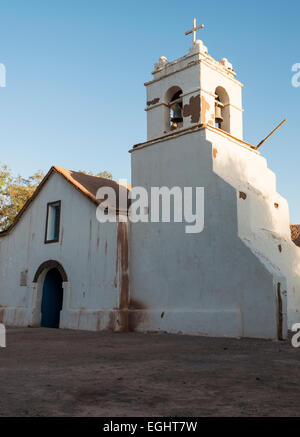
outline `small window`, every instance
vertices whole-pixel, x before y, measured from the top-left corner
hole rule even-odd
[[[46,222],[45,243],[59,242],[59,239],[60,217],[61,206],[61,202],[59,201],[55,201],[57,202],[52,202],[47,204],[47,215]]]

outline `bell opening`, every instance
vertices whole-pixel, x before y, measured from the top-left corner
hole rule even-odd
[[[220,129],[222,129],[222,124],[224,121],[224,119],[222,113],[224,106],[221,102],[218,96],[215,100],[215,125]]]
[[[169,107],[170,109],[170,129],[173,130],[179,129],[183,124],[182,107],[183,107],[182,103],[182,99],[181,94],[182,96],[182,90],[178,90],[173,96],[170,101]]]
[[[216,127],[226,132],[230,133],[230,103],[229,96],[226,90],[223,87],[219,86],[215,90],[215,127]]]

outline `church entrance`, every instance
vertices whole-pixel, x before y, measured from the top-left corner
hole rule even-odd
[[[44,280],[42,296],[41,313],[42,311],[41,325],[42,327],[55,328],[59,328],[60,312],[62,308],[63,298],[63,285],[62,287],[63,280],[62,276],[57,268],[51,268],[47,273]]]

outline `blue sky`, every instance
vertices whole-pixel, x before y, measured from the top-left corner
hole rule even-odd
[[[232,62],[240,80],[245,86],[243,90],[244,120],[244,140],[256,144],[284,118],[288,117],[288,123],[260,150],[277,176],[278,190],[290,202],[291,222],[300,223],[300,205],[298,192],[300,184],[300,164],[299,117],[300,89],[291,86],[292,65],[300,61],[300,33],[299,28],[300,2],[296,0],[285,2],[275,0],[255,1],[219,1],[208,2],[192,0],[111,1],[89,0],[2,0],[0,7],[0,63],[5,64],[7,71],[7,88],[0,88],[0,132],[1,162],[9,165],[14,172],[27,176],[39,169],[46,171],[54,164],[76,170],[111,171],[115,178],[130,178],[130,156],[128,152],[131,145],[145,140],[146,134],[145,91],[143,83],[150,79],[154,62],[163,55],[172,60],[187,54],[192,37],[185,37],[183,33],[191,27],[193,16],[207,27],[197,34],[204,42],[212,56],[217,59],[225,57]]]

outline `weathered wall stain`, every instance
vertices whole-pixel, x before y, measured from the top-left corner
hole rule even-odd
[[[134,332],[139,325],[140,324],[145,320],[146,316],[145,310],[148,308],[144,305],[144,303],[139,300],[135,299],[130,299],[129,309],[128,326],[128,331],[130,332]]]
[[[117,273],[119,268],[119,276],[120,280],[119,287],[119,299],[118,316],[116,321],[116,315],[112,315],[110,319],[109,326],[115,330],[117,329],[121,332],[133,332],[139,324],[144,320],[145,316],[144,311],[146,307],[142,302],[135,299],[130,299],[129,280],[129,256],[128,235],[127,224],[119,221],[117,231],[117,262],[116,271]]]
[[[0,323],[3,323],[4,317],[4,313],[5,309],[4,308],[0,308]]]
[[[77,329],[81,328],[80,327],[80,320],[81,318],[82,310],[80,307],[77,320]]]
[[[116,312],[114,311],[110,311],[109,316],[109,320],[107,326],[107,330],[111,331],[115,331],[116,329]]]
[[[114,284],[115,288],[117,288],[118,282],[119,263],[118,256],[118,242],[117,245],[117,254],[115,262],[116,264],[115,269],[115,273]],[[105,255],[107,252],[107,241],[106,244],[106,250]]]
[[[201,96],[201,123],[204,124],[206,123],[206,112],[209,111],[210,107],[209,103],[206,100],[204,96]]]
[[[277,286],[278,305],[278,338],[279,340],[283,340],[283,306],[281,294],[281,283],[278,283]]]
[[[216,159],[218,151],[216,148],[213,148],[213,158]]]
[[[183,110],[183,117],[187,117],[191,116],[191,122],[194,123],[199,123],[200,117],[200,95],[196,95],[198,96],[192,96],[189,101],[189,104],[184,105]]]
[[[127,224],[123,222],[118,222],[117,233],[117,264],[116,269],[120,266],[119,278],[120,276],[119,293],[119,323],[121,331],[128,331],[128,316],[129,294],[129,285],[128,262],[128,239]]]
[[[60,245],[61,247],[63,243],[64,233],[64,227],[62,226],[61,236],[60,241]]]
[[[97,241],[96,246],[97,244],[97,249],[99,248],[100,244],[100,237],[101,233],[100,228],[100,224],[98,224],[97,227]]]
[[[209,125],[214,126],[215,126],[215,114],[211,114],[211,118],[208,122]]]
[[[154,98],[153,100],[149,101],[147,101],[147,106],[150,106],[156,104],[160,101],[160,98]]]
[[[89,235],[88,252],[88,261],[92,260],[91,259],[91,250],[92,234],[92,220],[90,220],[89,225]]]
[[[101,314],[99,311],[97,321],[97,331],[101,330]]]

